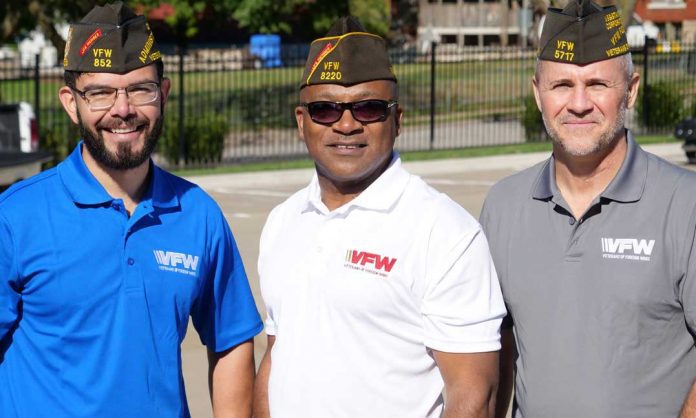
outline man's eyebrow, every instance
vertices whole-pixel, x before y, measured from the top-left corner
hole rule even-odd
[[[83,88],[82,90],[100,89],[109,88],[116,88],[112,86],[112,85],[100,83],[92,83],[88,82]],[[129,87],[133,85],[136,85],[146,83],[153,83],[157,84],[157,82],[149,79],[144,79],[137,81],[126,86],[124,87]]]
[[[317,94],[315,98],[316,101],[328,101],[341,102],[336,95],[330,92],[323,92]],[[361,91],[357,93],[352,97],[352,101],[357,101],[365,99],[374,98],[374,92],[367,90]]]

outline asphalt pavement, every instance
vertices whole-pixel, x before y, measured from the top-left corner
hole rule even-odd
[[[265,309],[260,294],[257,270],[258,244],[262,227],[270,210],[309,182],[313,174],[311,169],[288,170],[203,176],[187,178],[206,190],[220,205],[232,229],[241,252],[254,296],[261,315],[265,317]],[[496,182],[506,176],[540,162],[549,156],[548,152],[458,159],[409,162],[404,164],[409,171],[424,178],[429,184],[448,195],[478,218],[487,190]],[[189,405],[193,418],[213,418],[208,393],[206,352],[193,328],[189,325],[189,331],[182,347],[182,359]],[[693,170],[696,166],[689,166],[679,143],[645,145],[646,150],[677,164]],[[266,337],[263,333],[255,339],[255,352],[257,365],[266,347]]]

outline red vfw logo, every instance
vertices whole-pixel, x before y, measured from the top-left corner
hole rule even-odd
[[[346,254],[346,262],[357,266],[358,265],[365,267],[370,263],[376,269],[389,273],[394,266],[397,260],[396,258],[392,258],[364,251],[352,250],[348,250]]]

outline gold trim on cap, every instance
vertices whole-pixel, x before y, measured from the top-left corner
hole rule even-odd
[[[334,40],[338,40],[333,46],[329,46],[332,44],[327,44],[330,48],[323,48],[318,55],[313,64],[309,74],[305,82],[306,86],[310,84],[309,81],[312,77],[322,60],[336,48],[343,39],[349,36],[356,35],[364,35],[374,37],[383,40],[383,38],[377,35],[365,32],[350,32],[343,35],[338,36],[326,37],[317,39],[312,42],[312,44],[323,41]]]

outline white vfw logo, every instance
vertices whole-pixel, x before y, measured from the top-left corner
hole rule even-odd
[[[158,250],[154,250],[153,252],[160,270],[174,272],[193,276],[197,276],[197,266],[198,268],[199,257],[177,252]]]
[[[603,258],[608,259],[632,260],[639,261],[650,261],[655,244],[655,240],[628,238],[601,238],[602,251]]]

